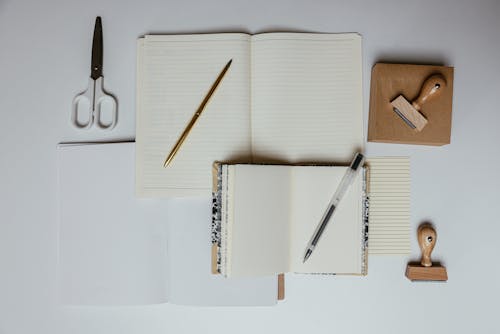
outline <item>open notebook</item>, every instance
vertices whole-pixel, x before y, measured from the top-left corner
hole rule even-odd
[[[58,149],[58,165],[60,223],[59,240],[59,285],[60,299],[63,304],[82,305],[119,305],[169,303],[197,305],[274,305],[277,300],[277,278],[272,276],[252,279],[226,279],[211,275],[210,260],[210,228],[207,223],[211,214],[211,203],[209,199],[172,200],[150,199],[136,199],[134,192],[135,143],[114,143],[112,144],[60,145]]]
[[[212,272],[232,276],[257,276],[263,273],[277,270],[303,272],[367,273],[367,250],[369,255],[408,255],[410,246],[410,162],[408,157],[373,157],[366,160],[364,189],[360,188],[359,179],[351,188],[349,197],[344,198],[340,207],[319,244],[317,250],[304,266],[301,262],[307,243],[329,201],[342,174],[342,167],[325,166],[241,165],[215,163],[213,171],[212,268]],[[360,196],[365,197],[364,204],[360,210]],[[368,224],[370,233],[365,233]],[[361,210],[364,221],[360,219]],[[364,235],[359,234],[363,229]]]
[[[239,277],[262,276],[283,272],[352,274],[366,274],[367,208],[365,170],[358,174],[337,208],[333,220],[324,233],[314,252],[306,263],[302,261],[308,243],[330,200],[348,167],[328,166],[305,166],[226,164],[215,164],[217,180],[213,210],[217,213],[213,223],[213,242],[219,245],[218,271],[228,277]]]
[[[146,36],[138,40],[137,77],[136,190],[139,197],[210,196],[211,190],[210,170],[214,161],[237,162],[322,163],[348,163],[356,151],[363,151],[361,36],[357,34],[270,33],[251,36],[246,34],[229,33],[223,34]],[[172,162],[167,168],[162,167],[164,160],[180,136],[202,100],[224,66],[231,58],[232,64],[220,85]]]

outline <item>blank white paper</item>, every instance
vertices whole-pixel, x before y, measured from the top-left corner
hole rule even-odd
[[[71,145],[58,147],[59,161],[60,228],[59,245],[59,257],[60,299],[63,304],[82,305],[121,305],[162,303],[168,300],[167,269],[166,221],[167,217],[166,202],[159,200],[139,200],[135,198],[134,169],[135,152],[133,143],[115,143],[111,144]]]
[[[119,305],[152,304],[170,302],[179,304],[216,306],[221,305],[271,305],[277,302],[277,276],[252,279],[228,279],[211,274],[210,199],[191,200],[141,199],[135,197],[134,171],[135,143],[116,143],[112,144],[62,145],[58,146],[59,156],[60,232],[59,245],[60,300],[63,304],[82,305]]]

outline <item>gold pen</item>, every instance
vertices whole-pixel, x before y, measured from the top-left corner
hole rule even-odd
[[[230,66],[232,62],[232,58],[225,66],[208,92],[182,134],[166,159],[164,163],[165,168],[171,162],[178,151],[189,134],[191,130],[207,104],[211,97],[214,93],[216,89],[219,85]]]

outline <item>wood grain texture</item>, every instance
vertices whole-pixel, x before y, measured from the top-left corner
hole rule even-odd
[[[421,260],[421,265],[424,267],[431,267],[432,265],[431,254],[433,250],[437,240],[437,236],[436,232],[433,227],[427,224],[422,224],[424,225],[419,226],[417,234],[419,246],[421,250],[422,255]]]
[[[425,80],[423,84],[420,92],[418,96],[412,103],[413,107],[418,111],[421,111],[423,104],[439,97],[444,89],[446,88],[446,81],[444,77],[440,74],[434,74],[429,77]]]
[[[418,264],[408,264],[406,271],[406,277],[413,281],[447,281],[448,278],[446,268],[441,266],[423,267]]]
[[[368,132],[368,141],[373,142],[398,143],[442,146],[450,143],[452,114],[453,78],[454,67],[422,65],[394,64],[377,63],[372,70],[369,119]],[[427,125],[420,132],[410,131],[408,127],[394,111],[390,102],[400,95],[413,99],[419,95],[423,82],[433,74],[441,74],[447,83],[440,96],[432,100],[426,101],[421,113],[428,121]]]
[[[217,257],[218,247],[216,243],[213,243],[211,249],[211,273],[214,274],[220,274],[217,267]]]
[[[277,299],[280,300],[284,300],[285,296],[285,277],[283,273],[278,275],[278,295]]]

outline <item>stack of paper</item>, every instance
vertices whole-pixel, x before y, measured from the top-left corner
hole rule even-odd
[[[369,215],[369,244],[368,248],[369,254],[403,254],[405,255],[410,253],[410,162],[408,157],[383,157],[379,158],[371,158],[367,160],[370,172],[369,180],[369,200],[370,204]]]
[[[59,160],[60,230],[59,259],[60,295],[62,303],[77,305],[120,305],[166,303],[201,305],[272,305],[277,302],[277,277],[261,277],[253,279],[224,279],[210,274],[210,199],[167,201],[159,199],[136,199],[134,192],[134,143],[114,143],[112,144],[62,145],[58,146]]]

